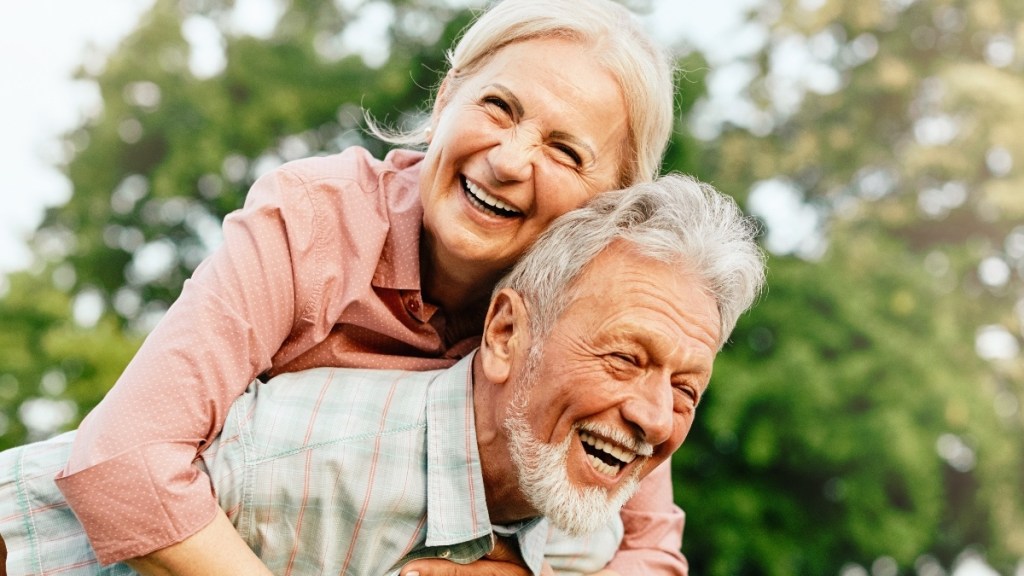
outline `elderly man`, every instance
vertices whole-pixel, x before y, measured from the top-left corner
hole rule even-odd
[[[426,373],[333,369],[316,369],[255,382],[232,407],[225,429],[196,463],[208,471],[221,506],[251,547],[274,573],[403,574],[431,570],[430,558],[469,563],[489,555],[497,542],[506,542],[533,574],[541,574],[548,523],[577,538],[609,527],[643,478],[670,457],[684,440],[711,375],[713,360],[738,319],[758,294],[764,277],[762,256],[754,241],[754,228],[729,199],[690,178],[671,176],[626,190],[600,195],[585,207],[560,218],[494,291],[479,350],[450,369]],[[124,564],[99,568],[80,529],[50,480],[65,460],[70,440],[67,435],[0,454],[0,522],[0,532],[8,542],[10,575],[132,573]],[[582,558],[596,550],[580,545]]]

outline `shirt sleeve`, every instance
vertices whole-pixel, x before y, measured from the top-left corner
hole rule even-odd
[[[685,515],[681,509],[674,504],[672,495],[671,460],[665,462],[642,481],[640,490],[621,510],[624,532],[623,538],[619,548],[608,567],[622,575],[644,574],[650,576],[688,576],[688,564],[681,551]]]
[[[67,467],[57,476],[57,485],[82,523],[101,563],[107,564],[159,550],[193,535],[213,519],[217,505],[207,476],[192,464],[200,450],[220,431],[230,405],[256,376],[266,370],[303,311],[322,307],[316,287],[316,264],[326,258],[316,240],[318,211],[300,178],[283,168],[255,182],[243,208],[225,218],[223,243],[198,269],[106,397],[82,422]]]

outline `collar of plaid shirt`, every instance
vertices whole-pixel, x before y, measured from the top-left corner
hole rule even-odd
[[[429,388],[426,411],[427,423],[427,532],[426,543],[427,547],[448,546],[467,541],[467,534],[485,548],[484,555],[493,548],[495,535],[516,539],[524,559],[533,574],[540,574],[548,529],[546,521],[533,519],[507,526],[493,526],[489,521],[478,449],[474,414],[472,364],[475,351],[450,369],[443,371]],[[478,559],[481,555],[475,550],[465,560]],[[452,503],[459,503],[460,513],[453,514]]]

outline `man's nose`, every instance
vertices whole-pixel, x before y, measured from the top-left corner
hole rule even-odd
[[[672,435],[674,426],[672,388],[671,381],[666,376],[652,375],[642,382],[636,384],[636,389],[631,397],[624,402],[622,409],[623,417],[635,426],[643,435],[645,440],[653,445],[657,445],[667,441]]]
[[[497,181],[504,182],[527,181],[532,175],[534,156],[538,152],[537,147],[528,134],[520,130],[510,130],[499,144],[492,147],[488,153],[488,159]]]

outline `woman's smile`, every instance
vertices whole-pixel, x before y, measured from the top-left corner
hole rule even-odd
[[[461,180],[467,198],[483,212],[504,218],[513,218],[523,216],[523,212],[500,199],[488,193],[478,185],[463,176]]]

